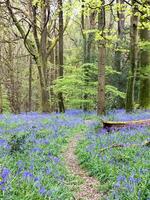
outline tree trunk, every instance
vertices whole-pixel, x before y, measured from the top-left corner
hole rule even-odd
[[[136,78],[136,74],[138,65],[138,26],[139,18],[135,14],[137,11],[137,6],[135,5],[136,1],[134,0],[132,0],[132,14],[131,19],[130,36],[131,40],[130,41],[130,61],[131,69],[129,73],[128,80],[127,92],[126,97],[126,110],[127,112],[131,112],[134,108],[134,91]]]
[[[38,68],[40,81],[41,93],[41,111],[44,112],[50,112],[49,94],[48,83],[48,71],[47,48],[47,39],[48,35],[46,23],[47,23],[47,2],[48,1],[44,0],[42,5],[41,6],[41,26],[42,30],[40,42],[39,53],[38,58],[39,56],[38,64]]]
[[[63,78],[64,69],[63,67],[64,61],[63,56],[64,52],[63,54],[64,47],[63,42],[63,10],[62,6],[63,6],[62,0],[58,0],[59,12],[59,77],[62,78]],[[65,112],[65,108],[64,104],[63,95],[61,91],[58,95],[58,102],[59,108],[59,112]]]
[[[116,45],[116,49],[120,48],[121,43],[124,36],[125,20],[124,11],[123,11],[119,9],[118,11],[117,9],[118,25],[118,41]],[[121,71],[122,65],[122,54],[120,50],[118,50],[115,52],[114,65],[114,66],[117,71]],[[121,5],[125,4],[124,3],[124,1],[122,0],[118,0],[115,2]],[[119,89],[121,85],[120,84],[120,76],[117,81],[117,86]]]
[[[2,83],[0,81],[0,114],[4,113],[3,112],[3,100],[2,87]]]
[[[142,49],[141,52],[141,62],[140,79],[140,107],[146,109],[150,109],[150,51],[147,47],[147,49]],[[146,41],[150,42],[150,31],[145,29],[142,29],[140,35],[142,41]]]
[[[144,109],[150,109],[150,50],[149,46],[147,47],[144,46],[142,50],[141,48],[141,60],[140,81],[140,99],[139,104],[140,102],[140,107]],[[142,42],[146,42],[150,43],[150,30],[146,27],[143,27],[140,32],[140,37]],[[148,0],[144,2],[144,5],[148,7],[149,5],[150,7],[150,0]],[[146,19],[141,19],[141,21],[143,25],[144,26],[144,23],[149,23],[149,21],[145,18]]]
[[[31,112],[32,108],[32,57],[30,56],[29,70],[29,100],[28,107],[28,111]]]
[[[95,49],[96,51],[95,46],[95,37],[94,39],[95,34],[94,32],[90,32],[88,35],[87,44],[87,59],[86,59],[88,63],[92,63],[95,62],[95,53],[96,55]],[[89,24],[90,22],[89,27],[90,25],[89,29],[92,31],[96,28],[95,25],[96,25],[96,21],[97,11],[94,11],[90,14],[89,19]]]
[[[10,104],[10,107],[12,112],[17,114],[20,113],[20,106],[21,104],[19,100],[20,96],[20,81],[18,77],[18,69],[15,68],[13,54],[13,44],[11,43],[8,44],[7,59],[8,61],[6,67],[7,65],[7,81],[4,82],[5,85],[7,89],[7,93]]]
[[[116,0],[117,5],[118,3],[117,14],[118,21],[117,24],[117,32],[118,40],[117,40],[115,48],[116,48],[114,56],[114,59],[113,66],[115,70],[121,73],[123,71],[124,67],[123,65],[125,64],[124,61],[124,56],[121,50],[121,48],[122,48],[125,36],[125,15],[124,4],[124,0]],[[116,74],[111,78],[113,82],[113,85],[118,88],[118,90],[122,91],[126,91],[124,89],[126,85],[122,83],[126,81],[125,80],[123,81],[121,77],[120,79],[120,74]],[[124,101],[123,103],[122,99],[118,99],[118,101],[117,106],[120,107],[124,106]],[[111,63],[110,65],[112,65]]]
[[[2,83],[1,81],[2,77],[1,79],[2,75],[1,68],[0,70],[0,114],[2,114],[3,110],[3,98],[2,87]],[[2,63],[1,54],[2,53],[1,50],[1,45],[0,47],[0,67],[2,67]]]
[[[39,75],[40,84],[41,96],[41,111],[44,112],[48,112],[50,111],[49,96],[49,92],[47,82],[45,75],[46,75],[43,71],[43,66],[41,65],[42,64],[37,62],[38,69]]]
[[[87,49],[87,37],[85,33],[84,32],[86,28],[85,25],[85,21],[84,8],[85,10],[84,6],[84,2],[85,4],[84,0],[82,0],[82,9],[81,20],[81,24],[83,39],[83,63],[86,64],[88,62]],[[86,75],[87,77],[88,72],[88,68],[87,65],[85,65],[83,67],[85,77]],[[82,104],[83,110],[86,111],[88,110],[88,106],[86,102],[85,102],[83,103]],[[85,92],[83,95],[83,99],[86,101],[88,97],[88,96]],[[84,81],[85,83],[85,88],[87,85],[87,79],[86,77]]]
[[[106,113],[105,112],[105,72],[106,54],[106,42],[104,38],[104,32],[103,31],[105,27],[105,12],[104,1],[102,1],[102,5],[100,13],[98,15],[98,26],[100,33],[101,31],[101,36],[103,39],[100,40],[98,45],[99,55],[99,59],[98,76],[98,98],[97,113],[98,115]]]
[[[87,34],[84,34],[84,32],[86,29],[93,30],[95,27],[95,20],[97,12],[98,11],[94,11],[89,15],[91,16],[86,17],[85,12],[85,2],[86,1],[82,0],[82,7],[81,22],[83,38],[83,60],[84,66],[83,64],[84,80],[85,88],[88,87],[89,83],[90,71],[90,67],[91,67],[89,63],[93,63],[94,62],[93,55],[95,55],[95,47],[92,46],[92,45],[94,42],[94,34],[95,33],[91,32]],[[85,100],[82,105],[84,111],[90,110],[89,109],[89,103],[87,102],[86,101],[90,98],[86,91],[84,95],[83,93],[83,99]],[[86,23],[86,19],[89,20]],[[89,25],[86,25],[87,23],[88,22]]]

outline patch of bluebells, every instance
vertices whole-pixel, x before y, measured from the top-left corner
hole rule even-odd
[[[149,182],[148,178],[146,182],[146,180],[142,180],[141,178],[137,178],[134,173],[132,175],[128,177],[124,175],[119,176],[117,177],[117,181],[113,186],[112,192],[108,198],[107,198],[108,200],[113,199],[136,199],[141,200],[145,199],[148,200],[149,198],[149,185],[148,180]]]
[[[67,171],[64,166],[64,162],[61,155],[62,149],[66,144],[67,140],[75,133],[84,126],[83,119],[84,112],[77,110],[70,110],[64,114],[54,113],[50,114],[28,113],[29,114],[24,113],[17,115],[9,114],[11,115],[0,115],[1,120],[0,127],[0,161],[3,166],[0,176],[0,191],[6,190],[8,192],[4,194],[0,192],[0,198],[16,198],[12,195],[18,194],[18,198],[24,199],[23,192],[18,190],[18,186],[24,190],[30,190],[25,192],[31,193],[36,196],[31,198],[43,199],[46,197],[51,197],[49,198],[56,199],[60,197],[56,195],[61,195],[64,199],[67,198],[72,198],[71,193],[68,187],[63,183],[67,180],[68,175]],[[23,142],[16,144],[21,146],[18,150],[11,152],[12,145],[15,145],[15,140]],[[11,196],[2,196],[8,194]],[[63,190],[64,192],[64,198],[63,196]],[[65,195],[71,195],[66,197]]]
[[[116,199],[116,197],[120,197],[121,199],[121,195],[123,199],[125,195],[128,196],[130,196],[131,193],[134,193],[134,190],[136,190],[136,186],[140,185],[138,184],[141,183],[142,179],[140,178],[136,178],[133,173],[131,176],[127,177],[124,175],[119,176],[117,177],[117,181],[113,186],[113,191],[111,195],[110,194],[110,198],[113,197],[113,199]],[[138,192],[136,191],[137,192],[137,196],[138,196]]]
[[[86,134],[86,140],[81,141],[77,149],[77,153],[81,163],[85,167],[89,170],[92,175],[96,176],[100,180],[101,184],[108,185],[104,187],[107,193],[109,189],[109,194],[107,198],[108,200],[117,199],[117,200],[124,199],[128,199],[147,200],[150,195],[149,190],[150,171],[149,152],[149,147],[144,145],[145,142],[150,140],[150,127],[140,127],[142,126],[122,128],[119,130],[113,130],[108,133],[106,129],[101,129],[97,132],[93,126],[89,126],[89,129]],[[146,118],[150,118],[150,112],[146,111],[145,113],[143,112],[142,116],[135,117],[136,115],[131,116],[131,114],[127,116],[121,118],[121,115],[123,115],[124,111],[119,111],[120,114],[117,115],[115,119],[122,120],[139,119],[143,116]],[[113,148],[112,145],[123,145],[124,147]],[[110,116],[106,116],[107,120]],[[114,113],[118,113],[115,110]]]

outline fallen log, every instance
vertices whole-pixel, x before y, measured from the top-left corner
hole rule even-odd
[[[119,129],[123,127],[127,127],[142,126],[150,126],[150,119],[144,119],[146,120],[141,120],[125,121],[103,121],[103,128],[107,129],[109,131],[113,129]]]

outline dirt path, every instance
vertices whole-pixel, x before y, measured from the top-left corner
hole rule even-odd
[[[80,133],[73,138],[69,144],[67,149],[64,155],[65,161],[69,169],[72,173],[74,175],[81,177],[83,180],[83,184],[81,184],[79,192],[75,195],[75,199],[78,200],[99,200],[101,196],[101,195],[97,190],[96,188],[98,187],[99,183],[95,178],[89,176],[87,172],[85,170],[81,169],[78,163],[77,158],[75,154],[75,150],[78,142],[82,137],[82,136]]]

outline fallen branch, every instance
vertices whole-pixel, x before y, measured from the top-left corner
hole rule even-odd
[[[132,147],[141,147],[146,146],[150,147],[150,140],[147,140],[142,143],[144,144],[128,144],[130,145],[122,144],[114,144],[105,148],[101,149],[100,148],[100,153],[110,149],[113,148],[119,148]]]

